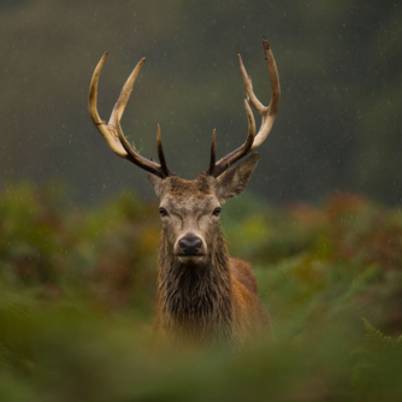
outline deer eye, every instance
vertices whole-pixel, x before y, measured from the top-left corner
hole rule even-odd
[[[168,212],[165,208],[161,207],[160,206],[159,211],[161,217],[165,217],[168,216]]]
[[[221,207],[218,207],[214,209],[212,213],[214,216],[219,216],[221,212]]]

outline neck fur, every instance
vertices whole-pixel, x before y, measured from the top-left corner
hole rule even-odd
[[[164,235],[162,234],[160,254],[159,290],[159,298],[164,318],[164,324],[171,331],[178,333],[183,333],[192,337],[207,339],[212,338],[225,338],[230,336],[232,318],[231,287],[228,263],[228,256],[226,246],[222,235],[220,232],[208,262],[204,265],[196,265],[180,263],[175,258]]]

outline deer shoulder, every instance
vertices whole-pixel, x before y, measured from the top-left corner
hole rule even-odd
[[[263,329],[270,329],[270,318],[267,310],[263,307],[258,294],[257,282],[249,262],[241,259],[230,257],[230,268],[234,298],[234,315],[237,328],[236,332],[241,340],[251,333],[259,331]]]

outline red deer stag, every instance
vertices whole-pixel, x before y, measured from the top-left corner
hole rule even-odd
[[[216,161],[216,134],[213,130],[209,168],[192,181],[175,176],[168,168],[162,146],[160,128],[157,124],[156,140],[159,163],[145,157],[127,140],[120,123],[135,82],[145,62],[145,57],[139,61],[125,83],[115,104],[108,123],[101,118],[97,109],[98,82],[107,57],[106,52],[100,59],[92,75],[89,94],[89,110],[91,118],[113,152],[147,171],[160,202],[161,237],[157,297],[157,316],[156,323],[159,330],[174,337],[183,336],[198,340],[227,339],[240,340],[268,321],[257,294],[256,281],[248,263],[229,256],[220,227],[219,218],[222,206],[226,200],[240,193],[246,186],[258,160],[256,149],[262,145],[271,131],[278,109],[280,86],[277,65],[268,42],[263,40],[263,47],[272,88],[272,99],[267,107],[257,98],[251,81],[239,53],[238,58],[246,95],[244,105],[248,121],[248,134],[244,143],[220,159]],[[252,108],[260,114],[261,124],[257,131],[254,115]]]

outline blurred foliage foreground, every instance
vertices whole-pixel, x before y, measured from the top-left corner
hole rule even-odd
[[[255,200],[244,197],[226,206],[223,222],[231,253],[253,262],[263,300],[273,315],[274,339],[255,339],[240,348],[222,345],[200,350],[179,350],[173,347],[156,348],[152,338],[152,316],[159,231],[156,209],[130,195],[124,195],[105,206],[86,212],[69,207],[55,191],[33,189],[28,186],[16,186],[3,193],[0,200],[0,401],[285,401],[289,400],[320,401],[402,401],[402,211],[381,208],[357,196],[337,194],[328,199],[320,208],[307,205],[297,205],[282,209],[271,209]]]

